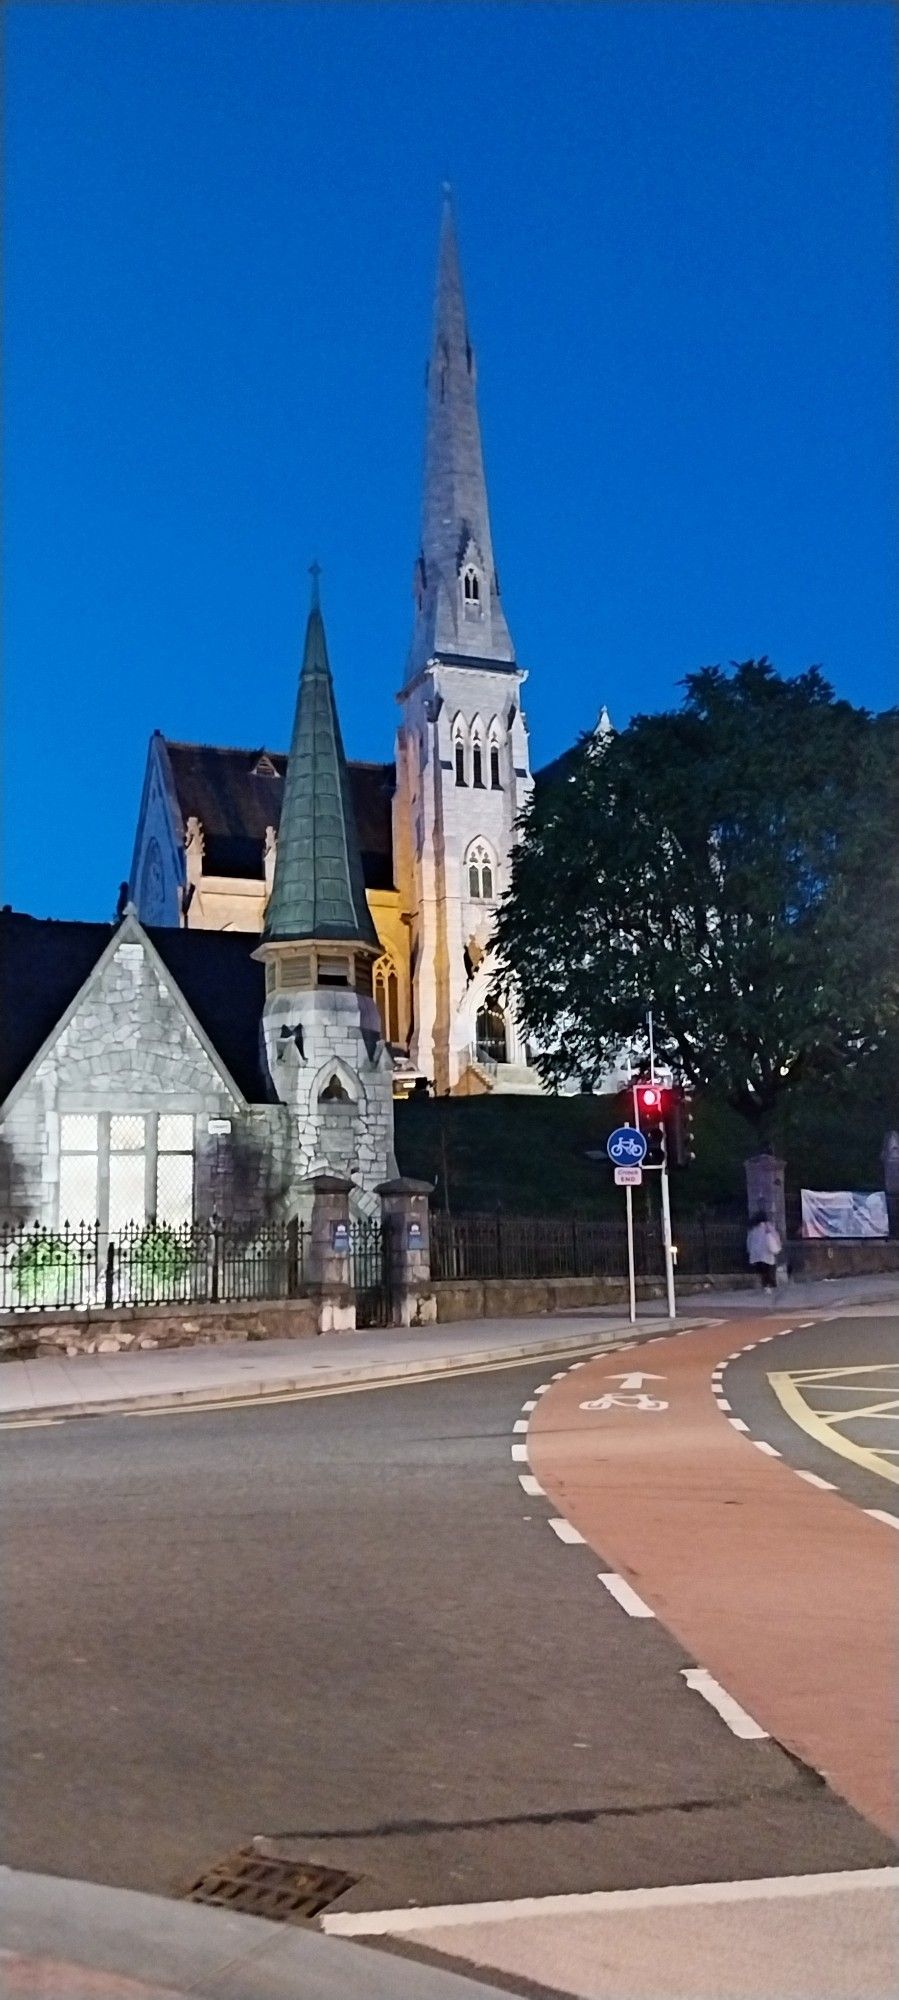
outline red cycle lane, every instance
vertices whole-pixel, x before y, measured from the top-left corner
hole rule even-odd
[[[564,1376],[540,1401],[529,1426],[531,1468],[549,1496],[609,1567],[624,1577],[683,1646],[769,1734],[823,1776],[834,1789],[887,1833],[896,1836],[897,1610],[895,1533],[839,1496],[806,1486],[783,1460],[766,1456],[719,1411],[710,1388],[710,1374],[728,1355],[758,1340],[758,1324],[733,1322],[599,1359]],[[791,1323],[766,1323],[770,1334]],[[767,1350],[775,1367],[776,1341]]]

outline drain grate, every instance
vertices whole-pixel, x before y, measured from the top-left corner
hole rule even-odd
[[[261,1855],[253,1848],[244,1848],[202,1873],[185,1889],[185,1899],[198,1903],[228,1908],[241,1913],[289,1923],[311,1920],[349,1889],[357,1878],[335,1869],[274,1856]]]

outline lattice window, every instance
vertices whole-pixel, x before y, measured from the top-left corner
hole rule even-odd
[[[146,1118],[138,1114],[113,1114],[110,1118],[109,1141],[109,1204],[108,1227],[113,1233],[132,1224],[142,1225],[146,1217]]]
[[[94,1223],[98,1218],[99,1180],[99,1121],[96,1114],[62,1114],[60,1122],[60,1168],[59,1223],[75,1226],[82,1223]]]
[[[192,1221],[194,1198],[194,1120],[191,1114],[160,1114],[157,1126],[156,1190],[156,1221],[178,1227]]]

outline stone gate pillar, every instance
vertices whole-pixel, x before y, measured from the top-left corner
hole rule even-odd
[[[433,1323],[437,1315],[436,1298],[431,1285],[429,1231],[429,1197],[433,1190],[430,1183],[402,1177],[380,1183],[376,1191],[381,1198],[384,1223],[387,1234],[387,1250],[394,1323],[405,1326]]]
[[[318,1302],[318,1331],[323,1332],[356,1330],[356,1310],[353,1280],[348,1198],[354,1183],[341,1176],[324,1173],[310,1177],[306,1184],[312,1195],[306,1270],[311,1292]]]

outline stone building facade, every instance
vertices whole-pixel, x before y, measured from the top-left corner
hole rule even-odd
[[[381,948],[365,899],[362,864],[318,602],[310,612],[275,868],[263,935],[165,926],[148,930],[130,908],[117,926],[47,922],[0,912],[0,970],[4,1031],[0,1052],[0,1224],[98,1225],[104,1234],[150,1223],[179,1226],[216,1213],[225,1221],[255,1227],[269,1217],[313,1218],[317,1177],[347,1182],[350,1214],[379,1215],[379,1187],[394,1180],[392,1061],[381,1030],[371,974]]]

